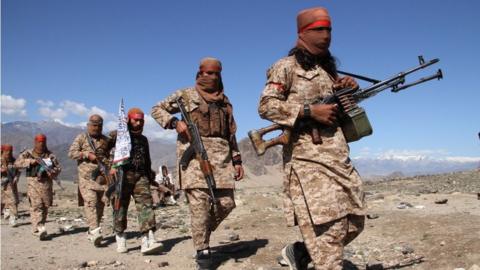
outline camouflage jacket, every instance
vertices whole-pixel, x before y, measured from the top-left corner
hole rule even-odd
[[[111,142],[109,138],[103,135],[96,137],[98,138],[91,137],[93,143],[97,151],[95,151],[90,145],[88,141],[86,133],[80,133],[75,139],[70,147],[68,154],[69,158],[77,161],[78,167],[79,179],[94,180],[94,175],[98,175],[94,173],[98,170],[98,166],[97,161],[91,161],[87,158],[89,153],[93,153],[108,167],[109,165],[110,151],[112,147]]]
[[[33,165],[36,158],[41,158],[50,162],[51,162],[51,167],[53,170],[54,175],[58,175],[61,171],[61,167],[55,155],[48,150],[40,155],[36,153],[33,149],[29,149],[22,152],[16,160],[15,163],[15,167],[20,168],[26,168],[26,174],[27,178],[33,178],[42,180],[52,180],[48,176],[46,172],[41,169],[41,165],[37,164]]]
[[[297,118],[304,104],[310,103],[316,98],[326,96],[333,93],[332,86],[335,80],[329,74],[320,67],[305,71],[297,62],[293,55],[282,59],[275,63],[267,72],[267,82],[261,96],[258,110],[261,117],[284,126],[293,128],[293,134],[289,144],[283,147],[284,170],[287,176],[285,180],[285,190],[288,191],[289,177],[293,170],[303,171],[307,174],[318,174],[322,176],[315,180],[300,179],[304,196],[313,220],[318,225],[339,218],[348,214],[362,214],[364,207],[364,197],[361,179],[353,166],[349,157],[349,148],[341,128],[337,126],[331,127],[320,127],[321,144],[314,144],[309,133],[297,128]],[[286,212],[291,214],[287,217],[289,224],[293,222],[292,202],[286,193]],[[327,183],[320,181],[323,179],[329,179]]]
[[[234,177],[235,171],[232,162],[232,157],[240,155],[236,143],[236,139],[230,140],[226,138],[212,136],[206,137],[202,136],[202,140],[206,149],[210,162],[213,168],[213,172],[216,184],[216,188],[227,189],[234,189]],[[175,101],[177,97],[182,96],[184,100],[186,109],[190,113],[198,108],[203,100],[193,87],[179,90],[175,92],[164,100],[157,103],[152,110],[151,115],[163,128],[167,128],[170,122],[174,118],[173,114],[178,113],[179,109]],[[186,170],[182,171],[178,165],[181,157],[190,144],[184,139],[179,136],[177,139],[177,172],[179,185],[181,189],[208,188],[204,177],[197,160],[192,160]]]

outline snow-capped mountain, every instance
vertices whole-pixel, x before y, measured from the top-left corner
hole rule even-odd
[[[457,171],[471,170],[473,169],[480,168],[480,157],[437,157],[421,155],[413,155],[409,156],[403,155],[384,155],[375,158],[367,157],[361,157],[353,158],[352,160],[360,174],[367,177],[372,176],[386,176],[391,174],[401,172],[404,176],[409,176],[421,174],[433,174]]]

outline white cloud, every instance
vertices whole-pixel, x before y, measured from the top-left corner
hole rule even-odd
[[[8,95],[1,95],[1,112],[2,114],[11,115],[16,115],[21,116],[23,117],[27,115],[26,109],[25,108],[26,104],[26,100],[22,98],[18,98],[18,99]]]
[[[43,107],[50,107],[54,106],[54,102],[49,100],[37,100],[36,103]]]
[[[90,110],[88,114],[88,115],[97,114],[103,117],[105,121],[106,120],[111,120],[116,118],[112,113],[108,113],[108,112],[102,109],[95,106],[92,106]]]
[[[43,116],[49,119],[54,120],[61,120],[65,118],[68,114],[65,110],[61,108],[53,109],[50,107],[40,107],[39,109],[39,113]]]
[[[40,105],[39,112],[40,114],[48,119],[55,120],[62,120],[66,118],[70,115],[74,115],[83,117],[87,118],[89,116],[93,114],[97,114],[101,115],[104,119],[106,121],[115,119],[114,115],[96,106],[88,107],[83,103],[67,100],[61,102],[56,107],[54,102],[47,100],[37,100],[36,103]],[[77,124],[69,124],[75,126],[79,126],[83,123]]]
[[[145,119],[144,134],[150,140],[156,139],[169,140],[174,140],[178,137],[176,131],[163,129],[150,115],[145,115]]]
[[[60,102],[60,106],[62,107],[67,111],[76,115],[80,116],[84,116],[88,114],[89,110],[85,105],[85,104],[72,101],[68,100]]]

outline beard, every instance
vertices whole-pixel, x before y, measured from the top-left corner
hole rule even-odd
[[[130,132],[134,134],[140,134],[144,131],[143,130],[144,125],[139,125],[135,127],[129,123],[128,125],[129,129]]]

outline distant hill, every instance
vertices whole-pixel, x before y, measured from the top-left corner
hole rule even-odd
[[[433,174],[469,170],[479,168],[480,158],[439,158],[420,156],[401,157],[397,156],[388,156],[379,158],[361,157],[351,159],[363,178],[393,178],[401,176],[412,176],[422,174]],[[14,145],[15,155],[26,147],[31,149],[33,142],[33,136],[38,133],[45,133],[48,137],[48,146],[58,157],[63,168],[61,179],[72,180],[77,179],[76,163],[68,158],[67,153],[72,141],[77,135],[86,130],[79,128],[66,126],[60,123],[51,121],[31,122],[18,121],[1,124],[1,143],[9,143]],[[244,165],[248,168],[248,172],[256,176],[266,175],[273,168],[280,168],[282,161],[282,147],[272,147],[261,157],[257,157],[248,138],[244,138],[239,141],[239,147],[242,154]],[[176,149],[175,142],[163,140],[150,140],[150,149],[152,160],[152,169],[158,171],[159,166],[166,164],[172,173],[175,171]]]
[[[77,180],[77,173],[76,162],[68,158],[68,151],[71,144],[76,136],[86,130],[75,127],[70,127],[54,121],[29,122],[25,121],[16,121],[7,123],[1,125],[1,139],[2,143],[8,143],[14,145],[14,155],[18,157],[18,153],[24,149],[33,147],[33,138],[35,134],[42,133],[46,134],[48,147],[57,157],[62,167],[62,172],[60,176],[61,180]],[[175,143],[161,140],[150,141],[152,164],[153,169],[157,171],[159,166],[165,164],[171,168],[174,168],[175,158]]]
[[[242,159],[245,166],[249,168],[249,172],[257,176],[267,174],[267,166],[280,165],[282,161],[281,147],[273,147],[267,150],[263,156],[259,157],[257,156],[251,143],[249,138],[245,138],[239,141],[239,148],[242,155]]]

